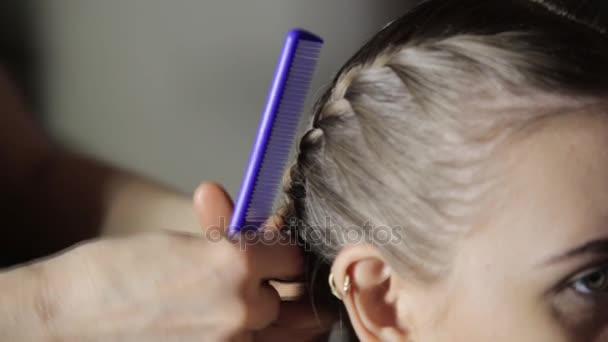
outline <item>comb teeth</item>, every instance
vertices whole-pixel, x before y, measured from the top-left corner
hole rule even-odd
[[[322,42],[307,40],[300,40],[297,44],[290,69],[284,84],[283,92],[279,103],[274,122],[271,129],[267,147],[265,151],[246,212],[244,225],[250,228],[259,228],[269,217],[272,213],[275,197],[280,188],[280,183],[300,120],[304,108],[306,97],[310,87],[321,50]]]

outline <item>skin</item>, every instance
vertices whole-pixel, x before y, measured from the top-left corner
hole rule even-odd
[[[330,318],[314,311],[305,294],[298,293],[287,301],[283,297],[295,295],[289,286],[273,288],[269,280],[289,280],[299,277],[301,272],[301,251],[294,245],[256,245],[243,250],[226,239],[212,241],[207,233],[212,229],[216,234],[232,213],[232,201],[220,185],[202,184],[194,194],[194,208],[190,197],[137,175],[97,161],[65,151],[51,141],[35,121],[26,101],[6,70],[0,67],[0,210],[3,214],[3,234],[0,240],[0,341],[269,341],[311,341],[326,335],[331,324]]]
[[[225,239],[218,241],[183,233],[156,232],[87,242],[56,256],[0,274],[0,339],[10,341],[284,341],[287,337],[295,341],[311,341],[326,334],[329,328],[317,320],[310,305],[305,299],[286,302],[282,302],[280,293],[269,284],[268,280],[289,280],[299,276],[302,270],[301,251],[293,245],[267,244],[250,245],[243,249]],[[220,218],[230,215],[232,208],[231,201],[221,188],[212,184],[204,184],[196,191],[195,200],[201,224],[206,229],[216,228]]]
[[[333,266],[337,284],[343,284],[347,274],[351,279],[352,285],[344,300],[356,331],[362,341],[444,341],[599,342],[608,341],[608,225],[608,118],[602,110],[589,108],[580,112],[567,114],[540,121],[525,134],[514,138],[494,166],[503,171],[500,186],[494,193],[490,204],[476,222],[482,222],[457,243],[451,271],[435,284],[421,284],[404,277],[390,267],[376,248],[368,246],[350,246],[339,255]]]

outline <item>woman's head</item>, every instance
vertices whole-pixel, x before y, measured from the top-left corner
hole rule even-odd
[[[352,284],[343,302],[361,340],[473,341],[608,341],[608,243],[593,243],[580,254],[560,257],[587,243],[608,238],[608,152],[608,119],[604,97],[608,91],[608,38],[597,19],[602,1],[462,0],[430,0],[385,28],[348,62],[317,106],[311,129],[301,140],[299,156],[287,179],[286,221],[296,226],[300,237],[315,253],[319,274],[325,276],[331,266],[337,285],[349,279]]]

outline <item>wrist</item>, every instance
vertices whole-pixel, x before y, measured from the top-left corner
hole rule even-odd
[[[48,336],[49,331],[48,327],[52,317],[52,312],[46,289],[47,285],[43,264],[32,264],[0,273],[0,341],[44,341]]]

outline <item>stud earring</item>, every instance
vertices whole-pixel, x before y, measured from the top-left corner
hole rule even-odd
[[[343,293],[343,294],[337,289],[333,273],[330,273],[328,281],[332,293],[337,299],[342,300],[343,300],[343,295],[347,295],[350,291],[351,287],[351,281],[350,276],[346,275],[342,289]]]

